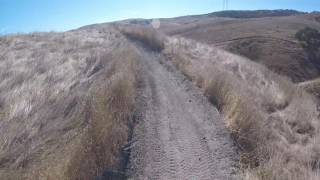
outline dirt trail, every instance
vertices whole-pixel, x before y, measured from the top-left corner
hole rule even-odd
[[[131,147],[130,170],[132,179],[161,179],[165,180],[176,179],[186,180],[219,179],[234,179],[236,172],[235,164],[237,155],[228,133],[225,129],[223,122],[218,112],[195,87],[173,68],[169,68],[160,64],[162,57],[158,54],[149,52],[140,47],[139,50],[144,58],[141,60],[143,65],[144,86],[140,101],[142,110],[141,116],[134,134],[134,142]]]

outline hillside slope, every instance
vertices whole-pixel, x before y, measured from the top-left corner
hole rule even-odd
[[[257,11],[228,11],[226,12],[219,12],[206,15],[192,16],[187,16],[178,18],[166,19],[161,19],[161,30],[165,33],[172,36],[180,36],[192,39],[211,45],[220,47],[239,55],[245,56],[253,61],[261,63],[273,71],[291,78],[294,82],[300,82],[318,77],[320,74],[320,70],[317,68],[318,62],[313,62],[309,59],[308,54],[301,46],[295,38],[295,33],[306,27],[311,27],[320,30],[320,14],[289,13],[286,11]]]
[[[318,77],[319,73],[315,61],[309,61],[302,47],[293,37],[297,29],[309,26],[319,30],[318,14],[300,14],[280,15],[275,12],[274,17],[250,18],[245,19],[241,18],[220,17],[209,15],[184,17],[161,20],[161,29],[150,28],[151,20],[129,20],[120,22],[91,25],[67,32],[0,36],[0,179],[17,180],[32,179],[100,179],[152,178],[159,179],[224,179],[241,178],[251,180],[288,179],[293,180],[308,179],[313,180],[319,179],[320,159],[320,112],[315,97],[305,92],[304,88],[313,93],[318,90],[318,80],[303,82],[296,85],[289,79],[278,74],[289,76],[292,80],[299,82]],[[253,58],[249,59],[219,48],[231,49],[237,47],[235,52]],[[249,46],[248,40],[252,40],[254,45]]]
[[[150,43],[144,48],[124,36],[118,29],[111,25],[89,27],[62,33],[35,33],[27,35],[16,35],[0,37],[1,54],[0,95],[1,104],[0,129],[0,179],[16,180],[33,179],[127,179],[126,170],[131,150],[130,164],[133,172],[128,175],[143,179],[147,178],[168,179],[189,179],[194,177],[204,179],[236,178],[237,153],[232,141],[224,126],[219,113],[209,102],[198,89],[186,82],[183,75],[168,70],[160,64],[158,51],[162,48]],[[146,106],[140,103],[146,100]],[[145,162],[140,165],[134,162]],[[139,128],[144,129],[139,134]]]
[[[110,172],[123,170],[124,160],[121,155],[123,146],[128,143],[130,134],[129,127],[132,122],[138,78],[137,72],[139,68],[137,61],[140,57],[121,34],[111,28],[80,30],[61,33],[35,33],[27,35],[16,35],[0,37],[0,170],[0,179],[91,179],[101,175],[105,171]]]
[[[131,40],[138,41],[148,47],[159,47],[154,49],[159,55],[160,63],[172,71],[176,68],[190,81],[202,91],[223,116],[225,123],[241,153],[240,160],[243,179],[289,179],[293,180],[308,179],[319,179],[318,171],[320,162],[318,155],[320,151],[319,146],[320,127],[319,114],[315,98],[308,94],[302,89],[296,86],[288,79],[280,76],[261,65],[244,58],[214,47],[191,40],[181,38],[163,37],[153,29],[142,26],[125,25],[125,33]],[[159,77],[150,82],[156,82],[155,87],[167,84],[156,79],[162,76],[156,69],[151,72]],[[163,118],[164,124],[160,123],[164,129],[167,122],[175,128],[175,122],[171,118],[178,117],[174,115],[169,116],[169,120]],[[187,105],[180,105],[179,108],[171,108],[165,111],[170,114],[170,109],[175,109],[177,113]],[[189,127],[180,126],[184,129],[173,131],[178,133]],[[177,91],[167,87],[169,94]],[[177,139],[167,137],[169,131],[161,139],[166,137],[173,141]],[[161,164],[166,161],[152,159]],[[161,112],[163,108],[158,107],[156,113]],[[169,100],[174,100],[181,95],[177,95]],[[161,146],[154,145],[161,152]],[[177,143],[169,146],[173,148],[180,142]],[[162,134],[161,132],[155,130],[155,134]],[[185,110],[184,114],[188,114],[189,110]],[[193,121],[198,121],[195,116]],[[189,176],[187,172],[182,174]],[[190,136],[184,135],[185,139]],[[169,83],[172,78],[168,78]],[[188,170],[188,165],[184,166]],[[189,119],[190,114],[185,120]],[[173,168],[168,170],[177,170]],[[151,164],[152,160],[147,163]],[[146,58],[151,60],[154,58]]]
[[[302,89],[298,88],[287,79],[277,75],[264,67],[249,60],[194,41],[179,39],[169,41],[171,44],[167,52],[172,62],[204,92],[212,103],[216,106],[223,115],[226,125],[230,131],[242,152],[241,161],[245,166],[252,168],[252,171],[245,172],[244,179],[315,179],[319,178],[317,174],[319,166],[319,160],[316,155],[319,153],[318,140],[320,129],[319,117],[319,113],[316,102],[313,97],[306,93]]]

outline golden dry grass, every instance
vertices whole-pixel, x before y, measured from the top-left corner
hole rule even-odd
[[[115,62],[114,66],[115,72],[109,77],[105,77],[101,84],[92,89],[87,98],[80,116],[85,116],[87,124],[80,132],[79,136],[67,145],[63,153],[62,161],[58,164],[54,163],[43,170],[37,170],[37,175],[32,177],[40,177],[40,179],[92,179],[102,175],[105,170],[117,171],[120,167],[119,166],[123,161],[121,152],[124,145],[128,143],[128,138],[129,134],[128,126],[133,117],[136,89],[137,78],[138,76],[137,55],[127,50],[118,52],[120,62]],[[125,172],[120,172],[121,177]],[[125,58],[122,54],[126,54]]]
[[[320,126],[316,104],[313,97],[310,96],[301,89],[296,87],[290,81],[271,72],[265,68],[244,58],[192,41],[181,39],[172,39],[166,45],[165,53],[172,63],[202,89],[209,99],[223,114],[226,124],[242,153],[240,158],[244,179],[294,179],[315,179],[319,178],[319,156],[320,152],[319,139],[320,135],[319,128]]]
[[[164,48],[164,36],[151,27],[144,27],[136,25],[128,25],[122,24],[124,25],[119,25],[118,24],[117,29],[129,38],[135,40],[142,42],[146,47],[151,49],[155,51],[162,51]]]
[[[0,83],[1,112],[4,112],[0,122],[2,129],[0,142],[2,145],[0,149],[0,179],[50,179],[54,180],[59,179],[93,179],[100,176],[106,172],[111,172],[110,176],[124,177],[124,172],[117,172],[123,169],[123,160],[122,147],[128,143],[129,132],[129,126],[132,121],[134,110],[137,83],[139,79],[139,67],[138,62],[139,56],[136,52],[117,31],[107,29],[104,34],[97,31],[88,32],[83,30],[68,33],[24,35],[7,37],[5,44],[0,47],[8,54],[1,54],[2,62],[7,64],[6,69],[2,69],[0,77],[4,82],[12,82],[6,84]],[[14,99],[13,94],[19,92],[20,99]],[[32,91],[41,93],[29,93],[29,86],[33,86]],[[23,53],[25,57],[20,60],[18,56]],[[12,71],[16,71],[12,76],[8,76]],[[34,101],[26,101],[32,97]],[[22,107],[23,111],[14,107]],[[23,46],[17,50],[16,46]],[[41,71],[34,71],[41,67]],[[17,124],[18,120],[23,127]],[[121,50],[116,46],[121,45]],[[40,48],[47,45],[45,49]]]
[[[282,180],[315,179],[319,179],[319,158],[320,151],[319,140],[320,132],[319,130],[320,124],[318,116],[317,105],[313,97],[309,95],[300,88],[297,88],[291,81],[272,72],[266,68],[249,60],[209,46],[181,38],[161,38],[157,38],[157,32],[148,28],[126,26],[122,31],[126,36],[139,41],[147,46],[156,46],[164,44],[164,53],[169,61],[173,64],[187,77],[203,90],[204,93],[209,99],[220,111],[224,116],[225,122],[241,152],[240,162],[243,172],[242,179],[278,179]],[[154,41],[149,39],[158,39],[159,41]]]
[[[124,51],[128,55],[128,59],[122,59],[121,65],[115,67],[116,71],[120,71],[112,75],[109,82],[101,86],[93,93],[89,101],[90,106],[85,108],[86,114],[89,114],[89,123],[78,147],[74,147],[74,153],[68,165],[67,173],[67,177],[71,177],[71,179],[91,179],[100,175],[107,169],[117,169],[122,160],[120,154],[123,146],[128,143],[128,124],[132,121],[134,108],[135,96],[136,93],[137,71],[136,59],[129,59],[131,58],[137,58],[134,55]]]
[[[320,101],[320,79],[314,79],[314,80],[303,82],[298,84],[297,86],[302,88],[304,89],[308,92],[312,94],[318,98]]]

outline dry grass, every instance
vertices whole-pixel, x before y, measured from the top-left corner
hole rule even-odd
[[[223,114],[226,121],[226,125],[231,132],[235,140],[242,152],[241,159],[241,164],[243,168],[243,179],[288,179],[292,180],[307,179],[320,179],[319,173],[320,151],[319,140],[320,134],[319,130],[320,124],[316,104],[313,98],[302,90],[294,85],[287,79],[279,76],[271,72],[262,66],[246,59],[206,45],[180,38],[178,39],[173,38],[166,45],[165,53],[172,63],[193,81],[197,85],[201,87],[212,103],[214,103]]]
[[[124,167],[119,167],[123,160],[120,155],[123,146],[128,143],[129,131],[129,124],[132,123],[134,108],[136,89],[137,78],[138,76],[137,55],[136,55],[124,50],[124,52],[128,57],[128,59],[122,59],[121,64],[115,67],[116,71],[121,71],[112,75],[109,82],[99,87],[90,99],[89,107],[85,108],[86,113],[88,113],[90,118],[88,126],[86,130],[86,134],[82,137],[82,141],[76,152],[73,156],[69,165],[68,176],[66,177],[72,177],[72,179],[90,179],[102,174],[104,170],[108,169],[113,171],[117,171]]]
[[[138,62],[139,56],[134,49],[119,32],[108,28],[96,30],[88,28],[66,33],[37,33],[26,35],[5,36],[0,39],[0,177],[6,179],[92,179],[102,174],[109,175],[122,169],[121,147],[128,142],[128,130],[133,115],[139,67]],[[228,128],[242,152],[243,179],[288,179],[292,180],[309,179],[319,179],[320,151],[319,133],[320,121],[316,103],[313,97],[294,85],[290,81],[271,72],[264,67],[246,59],[206,45],[183,39],[166,39],[150,28],[122,25],[116,28],[128,37],[140,41],[155,51],[162,51],[178,69],[203,90],[212,103],[216,105],[223,114]],[[122,176],[121,172],[115,175]]]
[[[275,72],[288,77],[295,82],[300,82],[313,79],[320,76],[320,72],[316,61],[310,61],[309,53],[304,50],[295,38],[295,34],[301,29],[308,27],[320,30],[320,23],[316,20],[319,15],[304,14],[306,15],[260,18],[255,19],[245,18],[224,18],[205,15],[193,16],[189,16],[181,18],[162,19],[160,30],[170,35],[179,36],[192,39],[204,43],[220,47],[231,52],[248,58],[265,66]]]
[[[103,32],[95,30],[81,30],[63,33],[36,33],[28,35],[20,35],[1,37],[0,44],[0,76],[1,80],[0,87],[0,177],[4,179],[92,179],[103,174],[109,175],[122,169],[122,148],[128,141],[129,126],[132,120],[138,76],[138,55],[133,47],[129,46],[120,33],[109,28]],[[118,176],[124,175],[118,172]]]
[[[300,87],[304,89],[308,92],[315,96],[320,100],[320,79],[316,79],[314,80],[303,82],[298,84],[298,87]]]
[[[154,29],[151,27],[146,27],[135,25],[128,25],[122,24],[124,25],[118,25],[117,28],[121,32],[129,38],[135,40],[142,42],[144,45],[152,50],[157,51],[161,51],[164,49],[164,45],[165,41],[164,40],[164,36],[159,33]]]

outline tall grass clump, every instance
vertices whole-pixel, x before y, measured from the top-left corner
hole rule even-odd
[[[89,98],[87,107],[84,113],[89,116],[87,127],[79,145],[71,160],[67,170],[68,176],[73,178],[71,179],[91,179],[100,175],[105,171],[111,173],[121,173],[116,176],[123,176],[124,174],[121,164],[125,161],[121,156],[123,146],[127,144],[130,130],[129,127],[133,122],[133,116],[138,73],[137,56],[131,52],[123,51],[129,57],[118,56],[123,60],[120,62],[116,62],[116,72],[101,85],[94,89]]]
[[[317,108],[314,98],[296,86],[287,79],[269,71],[267,68],[243,58],[229,53],[222,50],[193,41],[180,38],[171,38],[166,45],[164,52],[170,62],[173,64],[201,89],[208,98],[218,109],[223,114],[226,126],[232,135],[241,152],[240,162],[243,172],[242,179],[282,179],[286,180],[313,179],[320,178],[319,174],[320,150],[319,140],[320,134],[319,130],[320,124]]]

